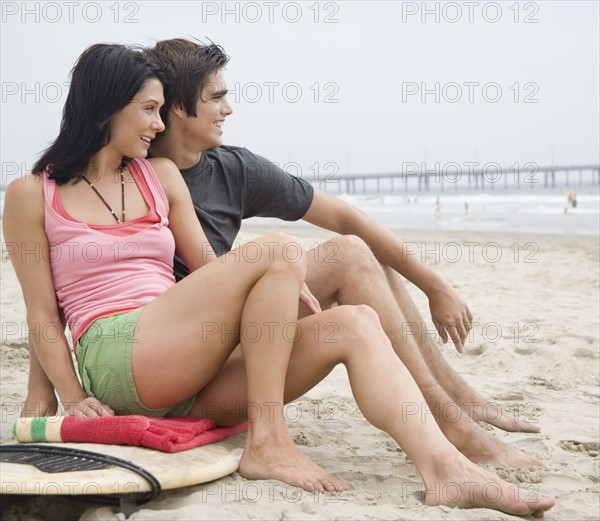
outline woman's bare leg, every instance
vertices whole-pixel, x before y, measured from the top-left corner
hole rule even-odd
[[[302,247],[293,239],[279,233],[247,244],[198,270],[146,306],[139,316],[132,354],[133,375],[141,401],[150,408],[160,408],[180,402],[196,394],[218,374],[236,346],[240,342],[245,364],[247,404],[253,411],[242,461],[247,475],[256,478],[277,479],[311,490],[340,490],[346,487],[321,469],[295,448],[288,431],[283,412],[285,376],[295,335],[288,333],[288,328],[296,323],[299,295],[307,271]]]
[[[444,436],[427,406],[424,398],[417,385],[406,368],[390,348],[389,342],[380,327],[369,330],[363,319],[361,326],[365,341],[371,342],[366,352],[352,349],[347,353],[345,362],[353,392],[359,407],[367,419],[375,426],[387,432],[404,450],[416,466],[425,484],[426,492],[426,503],[430,505],[448,505],[466,507],[485,507],[521,515],[534,514],[541,515],[555,504],[551,497],[536,496],[527,498],[520,497],[515,488],[492,474],[479,468],[458,451]]]
[[[372,424],[389,433],[414,462],[425,483],[427,505],[443,504],[467,507],[488,507],[516,514],[542,513],[554,504],[554,499],[531,494],[526,498],[521,497],[516,489],[496,476],[481,469],[464,457],[444,436],[428,408],[422,394],[408,371],[392,350],[375,313],[367,306],[341,306],[298,321],[299,334],[290,358],[285,385],[285,401],[289,402],[305,393],[323,378],[339,363],[345,364],[354,396],[361,411]],[[218,424],[235,424],[246,419],[233,411],[245,411],[248,398],[244,391],[245,372],[242,354],[236,351],[216,378],[199,393],[191,414],[214,419]],[[335,324],[335,335],[314,335],[315,331],[324,332],[331,331],[330,324]]]
[[[307,253],[307,283],[324,308],[334,303],[352,305],[365,304],[375,310],[396,354],[408,369],[422,392],[443,433],[463,454],[476,463],[489,463],[505,467],[522,467],[542,464],[539,460],[512,447],[492,436],[475,422],[451,398],[438,380],[444,380],[444,373],[438,374],[430,369],[425,359],[423,350],[427,348],[427,344],[416,342],[422,339],[417,335],[407,334],[407,322],[417,320],[411,315],[405,315],[381,266],[363,241],[355,236],[342,236],[325,243]],[[465,396],[470,396],[469,387],[465,384]],[[443,359],[442,354],[437,349],[437,357]],[[409,296],[402,303],[412,302]]]

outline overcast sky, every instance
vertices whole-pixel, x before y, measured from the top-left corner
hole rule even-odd
[[[482,1],[437,2],[357,1],[176,2],[152,1],[120,2],[2,2],[1,67],[2,97],[1,138],[2,181],[29,168],[42,149],[56,137],[72,64],[87,46],[98,41],[150,45],[156,40],[178,37],[210,39],[223,46],[232,59],[225,74],[235,112],[226,122],[224,143],[243,146],[281,164],[295,162],[305,177],[317,167],[355,173],[400,171],[407,163],[443,164],[477,162],[557,164],[597,163],[599,143],[599,2],[591,1],[486,2]]]

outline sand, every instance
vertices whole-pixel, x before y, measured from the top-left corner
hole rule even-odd
[[[456,287],[469,305],[477,323],[462,356],[450,344],[440,348],[452,365],[473,387],[510,410],[540,424],[540,434],[506,433],[489,426],[488,431],[507,443],[544,460],[546,469],[504,470],[487,466],[507,480],[556,497],[556,507],[545,516],[548,520],[599,519],[599,373],[599,247],[597,237],[544,236],[410,231],[400,234],[413,250]],[[163,493],[160,498],[136,511],[129,520],[262,519],[400,519],[449,520],[514,519],[509,515],[486,509],[466,510],[424,506],[420,498],[420,480],[414,466],[388,436],[372,427],[363,419],[352,398],[344,367],[338,367],[327,379],[287,409],[290,430],[297,444],[314,460],[352,485],[349,491],[341,494],[314,495],[276,482],[248,481],[235,474],[214,483]],[[27,376],[27,351],[25,341],[25,310],[11,264],[3,256],[1,265],[2,293],[1,405],[2,411],[0,442],[10,440],[10,428],[25,396]],[[117,509],[58,500],[37,499],[9,506],[2,519],[125,519]],[[310,246],[332,235],[311,227],[288,228]],[[424,315],[429,317],[426,298],[412,285],[410,291]],[[245,228],[241,241],[266,233],[267,228]]]

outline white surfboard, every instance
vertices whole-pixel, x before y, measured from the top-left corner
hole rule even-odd
[[[128,461],[152,474],[160,484],[161,490],[166,490],[204,483],[223,477],[237,471],[246,437],[246,432],[221,441],[181,452],[167,453],[145,448],[129,446],[80,443],[52,443],[36,444],[40,447],[57,447],[88,451],[102,455],[112,456]],[[114,466],[92,470],[60,470],[60,460],[58,466],[60,471],[44,471],[29,463],[8,461],[2,456],[0,463],[0,490],[1,494],[26,495],[120,495],[151,491],[153,487],[150,481],[135,472]],[[28,445],[15,443],[4,445],[3,447]],[[42,459],[51,460],[53,456],[42,456]]]

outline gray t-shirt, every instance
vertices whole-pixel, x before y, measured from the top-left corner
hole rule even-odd
[[[210,243],[219,257],[230,250],[241,226],[242,219],[256,216],[265,217],[274,217],[289,221],[299,220],[305,215],[313,199],[314,191],[312,185],[303,179],[291,175],[266,159],[244,148],[232,146],[222,146],[202,151],[200,162],[189,168],[180,171],[190,191],[197,216]],[[180,258],[176,256],[174,270],[177,281],[188,275],[189,271]]]

